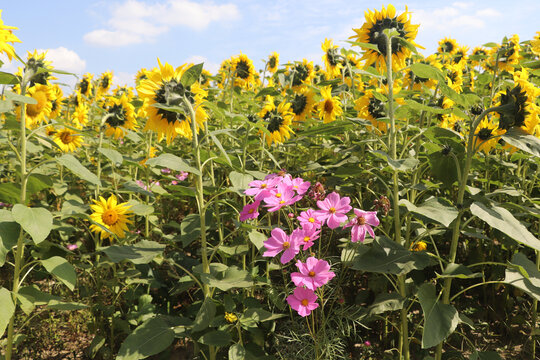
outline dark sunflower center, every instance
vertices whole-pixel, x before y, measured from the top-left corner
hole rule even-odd
[[[242,79],[246,79],[249,77],[250,73],[250,68],[248,63],[244,60],[241,60],[237,63],[236,68],[236,75]]]
[[[525,119],[529,113],[526,109],[527,96],[525,91],[521,89],[520,84],[510,90],[506,90],[506,93],[501,94],[501,106],[505,106],[503,108],[497,111],[500,115],[499,124],[499,128],[506,130],[510,129],[512,127],[522,127],[525,123]]]
[[[369,114],[375,119],[385,117],[385,110],[383,102],[376,98],[372,97],[369,102],[368,109]]]
[[[445,41],[441,46],[442,52],[451,53],[454,49],[454,45],[453,43],[449,41]]]
[[[449,79],[450,79],[452,83],[455,83],[457,81],[458,77],[458,73],[455,71],[449,71],[447,75]]]
[[[486,51],[482,49],[477,50],[474,54],[475,55],[483,55],[483,56],[487,55]]]
[[[255,114],[248,114],[247,117],[248,121],[253,122],[251,123],[256,123],[258,120],[258,116]]]
[[[502,62],[508,61],[508,57],[509,58],[515,53],[514,44],[511,42],[510,42],[500,49],[500,56],[499,61],[504,61]]]
[[[454,54],[453,60],[453,63],[458,64],[463,58],[465,54],[464,55],[463,51],[458,51],[455,56]]]
[[[295,65],[292,71],[293,77],[293,83],[292,81],[293,86],[297,86],[302,84],[302,82],[306,80],[308,78],[309,74],[309,69],[303,64],[298,64],[296,65]]]
[[[158,103],[171,106],[183,106],[183,97],[186,96],[190,103],[194,104],[194,95],[191,91],[191,87],[185,87],[175,79],[163,83],[157,92],[154,98],[155,102]],[[158,108],[157,113],[161,115],[169,124],[173,124],[177,121],[182,121],[186,119],[185,114]]]
[[[69,132],[65,131],[66,132],[63,132],[59,135],[60,139],[61,140],[63,144],[71,144],[69,143],[73,142],[73,138]]]
[[[107,109],[109,114],[109,116],[106,121],[106,122],[109,126],[114,127],[123,126],[127,120],[127,117],[126,112],[122,105],[118,104],[115,104]]]
[[[456,121],[453,126],[453,130],[459,133],[462,131],[462,123],[460,121]]]
[[[58,108],[58,100],[54,99],[53,101],[52,99],[51,105],[52,103],[51,112],[55,112]]]
[[[334,104],[332,99],[327,99],[324,104],[324,112],[328,114],[332,113],[332,112],[334,108]]]
[[[398,21],[396,16],[395,18],[386,18],[378,20],[373,25],[369,31],[369,43],[377,45],[379,51],[386,57],[387,46],[386,45],[386,36],[383,32],[383,30],[388,29],[395,29],[399,33],[399,37],[405,38],[406,32],[404,28],[404,24]],[[398,38],[395,37],[391,39],[391,50],[392,54],[397,54],[401,49],[401,45]]]
[[[267,129],[268,129],[270,133],[272,133],[279,130],[281,127],[284,121],[283,117],[278,113],[276,109],[273,110],[268,112],[264,115],[264,120],[268,122]]]
[[[110,81],[109,77],[107,76],[106,76],[102,78],[100,83],[100,87],[104,89],[107,89],[109,87]]]
[[[45,63],[44,60],[40,59],[30,58],[27,62],[26,68],[24,69],[30,69],[36,72],[41,68],[45,69],[47,68]],[[49,77],[50,77],[50,73],[48,72],[41,72],[43,73],[36,74],[33,76],[30,82],[30,86],[34,86],[36,84],[46,85]]]
[[[477,135],[480,140],[485,141],[490,139],[492,135],[492,129],[488,128],[483,128],[478,131]]]
[[[331,48],[333,49],[328,49],[326,53],[326,57],[328,61],[328,63],[332,66],[330,67],[335,67],[339,62],[339,58],[337,53],[337,49],[335,48]]]
[[[80,92],[83,94],[87,94],[89,87],[89,83],[87,79],[83,79],[80,84]]]
[[[292,111],[293,111],[295,115],[299,115],[303,113],[306,107],[307,103],[307,96],[306,96],[302,94],[296,94],[292,102]]]
[[[271,56],[268,62],[268,65],[271,70],[272,69],[276,67],[277,61],[276,57],[275,56]]]

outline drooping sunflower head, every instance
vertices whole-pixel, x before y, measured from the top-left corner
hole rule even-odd
[[[259,114],[265,123],[269,134],[261,132],[261,136],[265,138],[269,147],[272,143],[281,144],[290,137],[290,133],[294,133],[290,127],[291,126],[294,115],[290,108],[291,104],[284,101],[282,102],[276,107],[274,103],[274,99],[268,95],[265,105]]]
[[[314,67],[312,61],[308,62],[305,58],[302,62],[296,62],[291,66],[287,66],[287,73],[291,80],[291,84],[293,88],[305,84],[310,86],[315,76]]]
[[[359,97],[355,102],[355,108],[358,112],[358,117],[365,119],[370,121],[373,127],[368,130],[374,130],[379,134],[387,132],[387,124],[383,121],[378,120],[378,119],[386,117],[386,112],[385,103],[373,95],[374,90],[368,89],[363,96]]]
[[[19,29],[16,27],[4,25],[2,18],[1,20],[2,9],[0,9],[0,53],[6,54],[10,61],[15,57],[15,51],[12,44],[16,42],[22,42],[13,34],[13,30]]]
[[[493,67],[494,67],[496,63],[500,70],[504,70],[513,73],[514,69],[514,65],[518,65],[520,58],[520,53],[519,36],[515,33],[510,39],[504,38],[501,46],[492,48],[492,52],[490,60]]]
[[[451,55],[453,55],[457,53],[458,47],[456,40],[446,37],[445,38],[440,40],[438,44],[439,46],[437,50],[440,53],[445,53]]]
[[[140,82],[137,88],[138,95],[145,101],[142,107],[148,117],[144,130],[152,130],[158,133],[159,140],[165,138],[168,145],[178,135],[191,139],[192,135],[191,125],[192,117],[190,109],[184,101],[188,101],[195,113],[195,125],[197,132],[207,119],[207,114],[201,104],[207,93],[200,86],[198,82],[188,86],[184,86],[180,80],[183,74],[188,67],[185,64],[175,69],[168,63],[162,64],[158,59],[159,67],[152,70],[147,73],[148,78]]]
[[[38,53],[35,49],[33,53],[28,52],[27,62],[24,71],[32,71],[34,74],[30,80],[30,86],[34,86],[36,84],[49,85],[49,80],[55,80],[56,78],[52,76],[50,72],[45,70],[52,70],[51,62],[45,60],[46,52],[42,53]],[[40,71],[38,74],[38,69]]]
[[[78,148],[82,146],[83,142],[83,138],[81,134],[77,133],[73,130],[68,128],[61,128],[63,129],[56,130],[53,134],[53,141],[60,147],[61,151],[66,152],[74,152]]]
[[[374,11],[368,10],[365,14],[366,21],[360,29],[352,29],[357,34],[350,37],[350,38],[362,43],[368,43],[377,46],[378,51],[366,47],[363,59],[366,59],[365,68],[374,63],[379,72],[386,68],[387,38],[384,30],[395,30],[398,34],[398,36],[410,42],[415,46],[421,47],[413,42],[417,35],[419,25],[412,25],[410,22],[411,13],[409,13],[407,7],[404,13],[396,16],[396,10],[394,6],[390,4],[387,8],[383,7],[381,11]],[[407,47],[402,45],[398,37],[393,37],[390,44],[391,46],[392,67],[396,69],[400,69],[406,66],[405,59],[409,57],[411,52]]]
[[[129,101],[130,101],[133,99],[134,95],[134,90],[132,87],[128,86],[121,86],[119,85],[112,91],[114,96],[119,97],[126,95]]]
[[[111,233],[115,235],[119,238],[125,238],[125,233],[128,229],[127,225],[133,223],[130,207],[127,202],[119,203],[115,195],[111,195],[107,200],[100,195],[99,200],[93,200],[95,204],[89,205],[93,212],[90,216],[93,221],[106,228],[110,233],[106,231],[101,227],[94,224],[90,225],[90,230],[100,234],[102,239],[107,238],[111,238]]]
[[[475,132],[475,146],[479,151],[483,151],[487,155],[492,148],[495,147],[501,135],[502,135],[507,131],[502,129],[498,129],[496,124],[489,120],[485,118],[480,122]]]
[[[146,68],[142,68],[140,69],[139,69],[135,76],[135,84],[137,85],[142,81],[147,79],[148,78],[147,75],[148,70]]]
[[[341,58],[342,58],[339,54],[337,45],[333,45],[332,39],[325,39],[321,46],[324,53],[322,57],[325,67],[327,75],[327,78],[332,79],[338,77],[340,73],[343,66],[341,62]]]
[[[273,52],[269,55],[266,67],[267,71],[271,72],[269,73],[274,73],[277,71],[279,64],[279,55],[277,52]]]
[[[199,82],[202,87],[205,88],[209,87],[212,75],[210,72],[205,69],[203,69],[200,76]]]
[[[97,96],[100,97],[107,93],[110,88],[111,88],[113,79],[113,75],[112,71],[108,71],[104,73],[103,73],[97,81],[96,89],[97,93]]]
[[[106,126],[105,135],[112,136],[116,139],[123,138],[124,134],[125,134],[124,129],[134,130],[138,126],[135,114],[134,106],[129,101],[127,94],[123,94],[120,98],[108,97],[105,103],[104,110],[105,108],[105,122]]]

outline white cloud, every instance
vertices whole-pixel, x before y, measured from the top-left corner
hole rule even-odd
[[[23,66],[17,61],[19,60],[13,59],[11,62],[9,59],[4,53],[0,53],[0,59],[4,64],[0,67],[0,71],[5,72],[11,73],[15,73],[17,71],[19,66]]]
[[[73,73],[77,74],[81,74],[86,67],[86,61],[80,58],[77,53],[64,47],[60,47],[53,49],[38,49],[37,52],[40,53],[46,52],[45,59],[51,62],[51,65],[56,69],[62,70]]]
[[[123,46],[132,44],[152,42],[158,36],[169,31],[173,27],[185,27],[195,30],[204,30],[212,21],[233,20],[239,18],[239,12],[235,4],[223,4],[217,5],[210,3],[200,3],[187,0],[169,0],[165,2],[154,4],[149,4],[136,0],[128,0],[113,7],[110,18],[107,22],[108,28],[94,30],[84,35],[84,40],[92,45],[115,47]]]
[[[119,72],[117,73],[113,73],[113,87],[120,86],[129,86],[133,87],[135,86],[134,77],[135,79],[135,74],[124,72]]]
[[[476,12],[476,15],[480,17],[498,17],[502,15],[500,12],[494,9],[490,8],[486,8]]]

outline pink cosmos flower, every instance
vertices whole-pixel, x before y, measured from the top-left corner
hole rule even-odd
[[[370,234],[373,239],[375,236],[372,226],[378,226],[380,222],[377,216],[377,211],[365,211],[354,208],[355,217],[346,224],[344,228],[352,226],[351,233],[351,241],[356,242],[358,241],[363,242],[366,235],[366,231]]]
[[[68,250],[72,251],[77,249],[78,247],[78,245],[76,244],[68,244],[67,247]]]
[[[299,242],[299,243],[303,245],[303,249],[304,251],[314,245],[314,240],[319,238],[320,231],[315,224],[306,223],[300,228],[295,229],[291,235],[291,237],[297,237]]]
[[[176,185],[179,183],[175,180],[172,180],[171,183],[172,185]]]
[[[302,195],[306,193],[308,190],[310,186],[310,182],[309,181],[305,181],[301,178],[300,177],[292,179],[292,177],[285,177],[283,180],[284,183],[289,186],[293,188],[298,194],[298,195]]]
[[[291,239],[283,230],[279,228],[274,228],[271,233],[271,237],[263,243],[266,250],[263,255],[265,257],[273,257],[283,251],[280,261],[283,265],[293,259],[295,255],[299,253],[300,249],[300,245],[297,240],[293,238]]]
[[[330,267],[327,261],[318,259],[314,257],[309,257],[306,261],[306,263],[302,263],[299,259],[296,264],[296,265],[300,272],[295,272],[291,274],[291,278],[296,286],[300,286],[304,285],[307,289],[314,290],[324,285],[334,277],[336,273],[329,271]]]
[[[249,219],[255,219],[259,216],[258,210],[259,204],[260,206],[260,201],[256,201],[253,203],[245,205],[241,213],[240,214],[240,221],[245,221]]]
[[[301,199],[301,195],[296,195],[292,188],[288,186],[283,183],[279,183],[277,188],[272,190],[270,195],[267,196],[263,199],[266,204],[265,206],[269,208],[268,211],[273,212],[278,210],[285,206],[291,205]]]
[[[315,309],[320,306],[316,302],[318,298],[314,291],[305,288],[297,287],[294,291],[292,295],[289,295],[286,299],[291,308],[297,311],[299,315],[303,317],[307,316]]]
[[[297,217],[302,227],[306,224],[310,224],[314,225],[318,228],[320,228],[322,224],[321,225],[321,221],[318,220],[316,214],[317,216],[316,211],[312,209],[308,209],[308,210],[301,212],[299,216]]]
[[[175,175],[175,176],[178,180],[182,181],[186,180],[189,175],[189,173],[187,172],[181,171],[180,174]]]
[[[171,172],[172,171],[168,168],[162,168],[161,171],[161,173],[166,174],[170,174]]]
[[[347,217],[346,213],[350,211],[352,207],[349,205],[350,201],[350,197],[345,197],[341,198],[336,192],[332,192],[322,201],[317,201],[317,204],[320,210],[316,212],[317,219],[323,223],[326,221],[327,225],[332,229],[337,228],[341,223],[346,221]]]
[[[272,190],[282,181],[278,178],[269,178],[271,179],[259,180],[255,180],[249,183],[250,188],[246,189],[243,193],[250,196],[255,196],[254,200],[261,200],[270,195]]]

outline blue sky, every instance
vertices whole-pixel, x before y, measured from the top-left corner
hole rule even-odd
[[[2,16],[4,24],[18,27],[15,33],[23,43],[14,45],[18,54],[26,59],[26,51],[37,49],[48,50],[48,59],[53,61],[53,66],[80,74],[88,72],[98,75],[107,70],[113,70],[116,84],[132,84],[135,73],[142,67],[151,68],[157,65],[157,58],[177,66],[186,62],[205,62],[207,68],[214,73],[222,60],[243,52],[253,60],[256,68],[261,68],[266,57],[273,51],[280,53],[280,63],[305,58],[321,63],[321,44],[325,38],[331,38],[339,45],[349,47],[344,41],[353,34],[352,28],[360,28],[364,20],[364,12],[368,9],[380,9],[385,2],[359,0],[353,1],[338,0],[286,1],[228,0],[220,1],[172,0],[97,0],[48,1],[26,0],[4,2]],[[417,43],[426,47],[424,54],[430,54],[436,49],[437,41],[446,36],[456,39],[460,44],[472,47],[488,42],[500,42],[503,36],[519,35],[521,40],[530,40],[539,29],[540,0],[506,1],[433,1],[392,1],[399,14],[407,7],[413,13],[412,22],[420,25]],[[15,71],[17,64],[5,64],[1,71]],[[59,82],[74,83],[74,79],[61,76]]]

